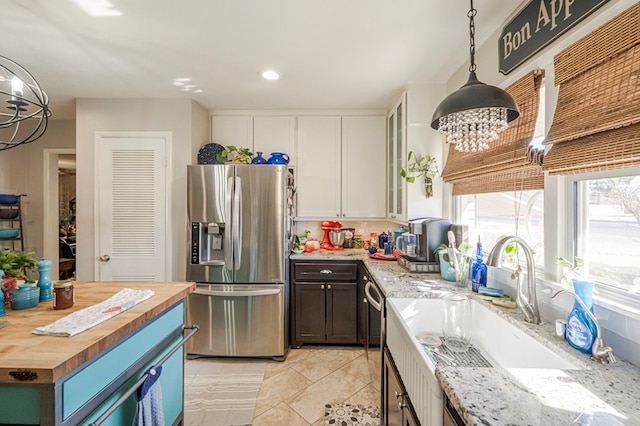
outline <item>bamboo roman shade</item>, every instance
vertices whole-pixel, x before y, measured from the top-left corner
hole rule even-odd
[[[561,52],[554,59],[556,85],[560,85],[554,121],[544,144],[554,144],[544,157],[544,170],[548,170],[550,174],[568,174],[636,166],[640,165],[640,3],[637,3],[610,21]]]
[[[458,195],[521,190],[544,189],[544,177],[541,165],[543,152],[529,149],[535,129],[538,116],[540,89],[544,73],[540,70],[534,70],[505,89],[516,101],[520,110],[520,117],[509,124],[508,128],[500,134],[500,138],[491,144],[489,149],[474,153],[462,153],[450,147],[446,164],[442,174],[444,180],[453,184],[453,194]]]

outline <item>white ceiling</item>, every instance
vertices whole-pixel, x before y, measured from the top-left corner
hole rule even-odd
[[[443,82],[469,58],[468,2],[460,0],[110,0],[113,6],[122,16],[90,16],[76,4],[81,1],[104,4],[108,0],[0,0],[2,15],[0,54],[18,62],[32,73],[49,96],[53,119],[71,119],[75,115],[75,98],[193,98],[210,110],[223,109],[385,109],[409,82]],[[523,0],[476,0],[476,44],[480,44],[507,19]],[[283,78],[275,82],[261,80],[257,72],[271,67],[283,73]],[[185,92],[172,84],[175,78],[188,78],[202,93]]]

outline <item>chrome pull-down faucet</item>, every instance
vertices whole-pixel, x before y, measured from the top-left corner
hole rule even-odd
[[[601,337],[601,329],[598,321],[592,312],[587,307],[577,294],[570,290],[564,289],[557,292],[551,296],[551,300],[555,300],[559,295],[564,293],[571,294],[577,302],[581,305],[583,309],[596,326],[596,338],[592,347],[592,359],[593,359],[602,363],[615,363],[617,360],[614,355],[611,348],[605,345]]]
[[[517,278],[517,287],[516,304],[524,314],[526,321],[535,324],[541,323],[537,300],[536,291],[535,264],[532,250],[524,240],[516,236],[505,236],[498,240],[498,241],[491,251],[487,260],[487,266],[500,267],[501,263],[502,255],[506,246],[512,242],[520,245],[524,251],[527,265],[527,293],[525,294],[523,290],[522,278],[518,275]]]

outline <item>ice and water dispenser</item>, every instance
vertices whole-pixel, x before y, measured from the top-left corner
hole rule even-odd
[[[225,224],[223,223],[191,222],[191,265],[220,265],[224,264],[224,246]]]

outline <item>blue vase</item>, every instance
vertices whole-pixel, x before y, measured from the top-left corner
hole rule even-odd
[[[269,164],[277,164],[284,165],[288,164],[290,159],[288,155],[284,153],[277,152],[273,152],[270,157],[268,161]]]
[[[4,292],[0,290],[0,316],[4,316],[6,313],[4,305]],[[0,270],[0,283],[2,280],[3,275],[4,277],[4,271],[2,270]]]
[[[52,286],[52,282],[49,276],[50,271],[52,263],[50,260],[42,259],[36,263],[39,273],[39,279],[37,285],[40,289],[39,302],[49,301],[53,299]]]
[[[254,164],[268,164],[267,160],[262,157],[262,152],[257,152],[257,156],[253,159],[251,163]]]
[[[595,324],[577,301],[574,301],[574,306],[567,319],[565,337],[569,345],[573,347],[579,351],[590,355],[592,352],[592,347],[594,342],[597,337],[597,330]],[[586,281],[574,279],[573,282],[574,290],[577,295],[584,303],[591,312],[593,312],[593,281]]]

